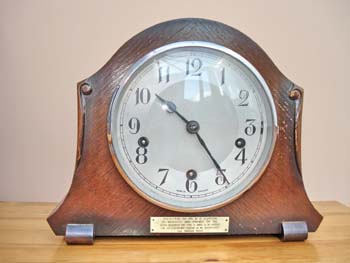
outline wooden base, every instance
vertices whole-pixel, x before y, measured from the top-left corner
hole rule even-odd
[[[274,236],[268,236],[202,237],[116,237],[112,238],[102,237],[97,237],[93,246],[67,246],[62,238],[54,235],[45,220],[46,215],[57,205],[53,203],[14,203],[0,202],[0,261],[9,263],[16,262],[37,263],[46,262],[81,262],[90,263],[103,262],[107,263],[111,262],[136,263],[142,262],[173,263],[206,262],[225,263],[229,262],[252,263],[278,262],[287,263],[333,262],[342,263],[348,263],[350,258],[350,208],[337,202],[314,202],[314,206],[324,215],[324,220],[316,233],[310,233],[307,242],[281,242]]]

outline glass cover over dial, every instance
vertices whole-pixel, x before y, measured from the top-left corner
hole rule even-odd
[[[156,49],[137,62],[128,72],[113,97],[108,118],[108,138],[113,159],[119,171],[133,189],[148,200],[160,206],[171,210],[188,212],[205,211],[222,206],[238,197],[253,185],[261,175],[270,160],[274,146],[277,133],[277,119],[273,100],[266,82],[258,72],[246,59],[229,49],[213,43],[192,41],[173,43]]]

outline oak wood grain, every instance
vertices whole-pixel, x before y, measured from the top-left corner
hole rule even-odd
[[[45,219],[48,213],[55,207],[55,203],[14,203],[0,202],[0,262],[33,262],[37,263],[44,262],[134,262],[155,262],[159,263],[178,262],[254,262],[258,263],[269,262],[350,262],[350,208],[336,202],[314,202],[315,207],[324,215],[324,221],[317,232],[309,234],[309,239],[304,242],[294,242],[284,243],[274,236],[197,237],[186,238],[182,237],[129,237],[97,238],[93,246],[85,246],[81,245],[67,246],[62,237],[58,237],[53,234]]]
[[[95,231],[98,236],[136,236],[150,235],[148,219],[152,216],[191,216],[195,215],[206,216],[230,216],[229,235],[252,234],[279,234],[281,221],[306,221],[310,231],[315,231],[323,218],[313,207],[306,194],[298,165],[295,140],[296,120],[295,115],[298,102],[289,96],[295,85],[282,74],[262,49],[251,39],[236,29],[220,23],[203,19],[180,19],[156,25],[140,33],[125,43],[107,63],[95,74],[78,84],[78,117],[79,121],[77,162],[71,187],[65,199],[49,217],[48,221],[54,232],[59,235],[64,235],[66,223],[91,223],[95,225]],[[125,72],[139,59],[156,48],[170,43],[189,40],[213,42],[233,50],[251,62],[264,78],[270,89],[276,106],[279,129],[279,133],[272,158],[264,173],[256,184],[238,199],[220,208],[207,212],[192,214],[169,211],[152,204],[135,193],[118,172],[112,160],[107,141],[107,115],[113,93],[117,90]],[[92,93],[86,96],[82,92],[81,87],[85,82],[92,87]]]

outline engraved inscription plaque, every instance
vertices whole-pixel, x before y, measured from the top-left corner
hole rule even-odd
[[[153,233],[228,233],[229,229],[229,217],[150,217],[150,232]]]

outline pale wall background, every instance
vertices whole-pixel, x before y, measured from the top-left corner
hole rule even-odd
[[[217,20],[237,28],[255,40],[268,54],[285,75],[305,89],[305,97],[303,127],[303,177],[311,200],[337,200],[350,205],[350,112],[349,108],[350,88],[347,81],[350,76],[350,1],[310,1],[306,0],[294,1],[218,1],[213,0],[109,1],[0,1],[0,191],[0,200],[33,201],[59,201],[69,189],[75,162],[77,109],[76,100],[76,83],[97,71],[126,40],[145,28],[162,21],[183,17],[199,17]]]

